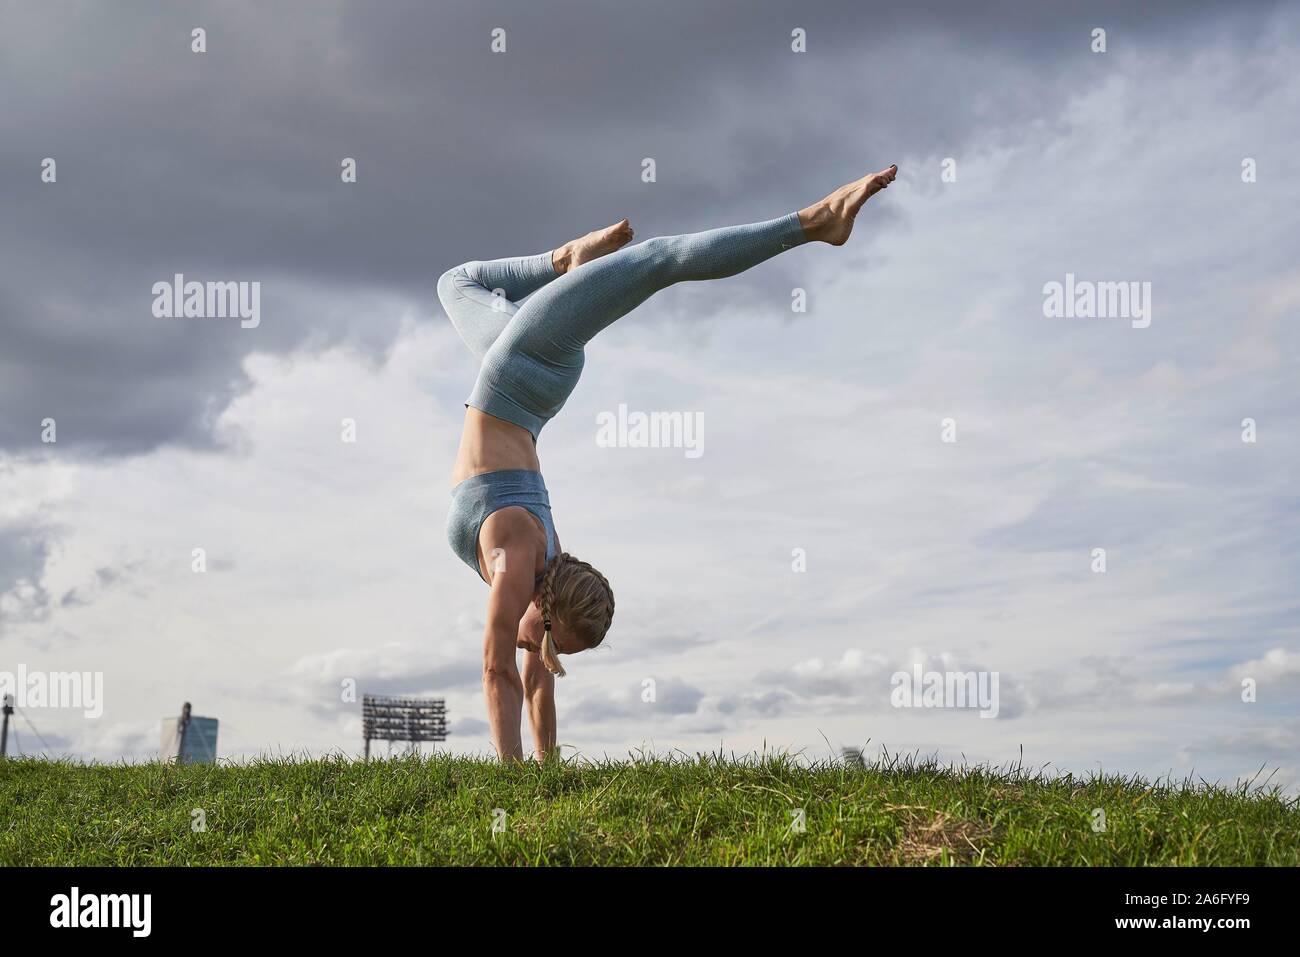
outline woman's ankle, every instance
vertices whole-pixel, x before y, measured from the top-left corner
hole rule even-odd
[[[562,275],[569,271],[572,267],[573,255],[567,243],[565,245],[552,251],[551,256],[552,260],[552,264],[557,276]]]

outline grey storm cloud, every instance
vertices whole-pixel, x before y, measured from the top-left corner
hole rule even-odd
[[[139,453],[170,443],[209,447],[216,417],[248,384],[240,364],[253,351],[280,353],[347,343],[381,358],[399,329],[399,301],[426,318],[436,313],[433,284],[438,272],[460,260],[538,251],[627,214],[645,236],[764,216],[803,204],[846,179],[901,156],[953,152],[966,142],[1053,118],[1086,62],[1087,31],[1099,22],[1111,29],[1116,50],[1172,48],[1198,30],[1244,46],[1256,42],[1273,4],[1235,4],[1232,16],[1205,3],[1103,4],[1066,16],[1033,3],[903,5],[879,8],[844,3],[599,4],[324,3],[149,5],[80,4],[57,12],[39,2],[0,3],[0,228],[6,254],[0,262],[0,451],[31,450],[47,416],[58,421],[60,446],[90,454]],[[264,322],[254,331],[233,323],[153,319],[151,286],[179,272],[192,279],[262,282]],[[358,160],[359,182],[345,188],[338,177],[342,157]],[[648,155],[659,164],[655,187],[640,182],[640,163]],[[207,53],[190,52],[190,30],[207,30]],[[791,54],[790,33],[806,30],[809,53]],[[489,51],[490,30],[506,30],[506,54]],[[57,183],[39,181],[43,158],[57,161]]]

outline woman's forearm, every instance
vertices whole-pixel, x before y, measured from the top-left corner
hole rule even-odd
[[[555,749],[556,741],[556,714],[553,687],[548,689],[538,689],[527,696],[529,718],[532,727],[537,761],[545,760]]]
[[[518,672],[512,669],[508,670],[485,669],[483,683],[493,742],[502,760],[523,760],[520,724],[523,700],[523,688]]]

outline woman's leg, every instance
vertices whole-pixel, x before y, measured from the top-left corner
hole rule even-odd
[[[594,231],[564,244],[553,251],[532,256],[485,261],[471,261],[449,270],[440,277],[437,286],[438,296],[458,333],[480,362],[518,310],[520,301],[547,283],[577,266],[604,255],[626,244],[633,236],[626,219],[604,229]]]
[[[480,362],[520,307],[517,302],[558,276],[551,252],[533,256],[486,261],[471,261],[449,270],[440,277],[437,286],[439,299],[460,336]]]
[[[648,240],[586,263],[547,284],[522,305],[485,356],[468,405],[527,429],[536,437],[544,423],[553,417],[576,386],[584,361],[584,347],[596,334],[662,289],[679,282],[726,278],[747,270],[787,250],[814,240],[840,246],[849,237],[854,219],[865,200],[895,179],[896,166],[846,185],[810,207],[768,221]]]
[[[585,264],[542,289],[519,310],[496,351],[519,350],[538,357],[559,359],[565,354],[580,349],[600,331],[657,292],[678,282],[718,279],[734,276],[784,251],[809,241],[796,212],[765,222],[714,229],[697,233],[653,238]]]
[[[591,262],[570,273],[537,294],[520,310],[507,335],[517,345],[527,344],[544,349],[549,339],[563,351],[581,347],[602,329],[631,310],[655,292],[678,282],[717,279],[734,276],[784,251],[814,240],[842,246],[850,234],[856,217],[865,201],[896,178],[896,165],[847,184],[806,209],[768,221],[648,240]]]
[[[678,282],[721,278],[739,273],[779,253],[808,241],[796,212],[771,221],[679,236],[658,237],[585,263],[541,288],[520,307],[484,358],[467,405],[525,428],[536,438],[545,422],[555,415],[576,386],[584,364],[584,346],[597,333],[661,289]]]

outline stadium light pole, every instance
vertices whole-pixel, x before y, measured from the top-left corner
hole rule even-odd
[[[3,713],[2,724],[0,724],[0,757],[6,756],[7,752],[7,734],[10,715],[14,712],[12,695],[6,694],[3,699],[2,711]]]
[[[443,742],[447,736],[445,699],[431,699],[365,694],[362,701],[365,760],[369,760],[371,739],[388,741],[390,757],[393,740],[409,742],[409,751],[419,751],[419,743],[423,741]]]
[[[183,703],[182,711],[177,723],[178,739],[176,764],[183,763],[184,748],[186,735],[189,727],[191,715],[191,704],[188,702]]]

